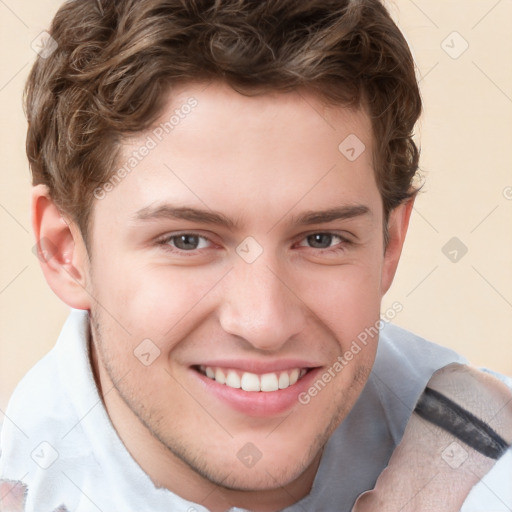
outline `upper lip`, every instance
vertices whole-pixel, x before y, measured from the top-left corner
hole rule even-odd
[[[191,366],[202,366],[214,368],[221,368],[238,370],[242,372],[248,372],[258,374],[272,373],[282,371],[288,371],[296,368],[303,369],[316,368],[322,365],[313,363],[309,361],[298,359],[292,359],[270,360],[266,361],[262,360],[221,359],[217,360],[208,360]]]

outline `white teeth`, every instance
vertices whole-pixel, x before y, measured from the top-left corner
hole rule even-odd
[[[225,384],[230,387],[235,388],[240,388],[241,386],[241,380],[237,373],[233,370],[229,370],[227,375]]]
[[[242,389],[249,392],[270,392],[288,388],[294,384],[307,373],[307,369],[293,369],[289,371],[283,371],[276,373],[267,373],[262,375],[258,375],[250,372],[240,372],[232,369],[226,370],[204,366],[200,366],[199,370],[209,378],[221,384],[237,389]]]
[[[286,372],[282,372],[279,377],[278,386],[279,384],[279,389],[284,389],[290,386],[290,379],[288,374]]]
[[[299,370],[297,369],[295,369],[291,371],[289,375],[289,382],[290,386],[296,383],[299,377]]]
[[[277,375],[274,373],[269,373],[261,376],[261,391],[266,392],[277,391],[279,388]]]
[[[260,380],[256,374],[246,372],[242,375],[241,384],[241,388],[246,391],[252,391],[259,392],[261,389]]]
[[[216,369],[215,374],[215,380],[221,384],[225,384],[226,382],[226,378],[222,370],[220,369]]]

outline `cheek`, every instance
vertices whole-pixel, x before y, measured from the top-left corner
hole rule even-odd
[[[325,268],[309,274],[307,278],[302,279],[299,295],[321,321],[325,325],[334,333],[337,339],[346,343],[358,336],[360,332],[374,324],[379,319],[381,298],[380,289],[380,267],[376,262],[372,265],[367,262],[363,262]]]
[[[212,269],[145,264],[133,259],[120,259],[113,261],[106,260],[104,265],[98,263],[93,275],[93,292],[99,307],[104,310],[102,314],[103,319],[116,334],[117,339],[129,337],[131,343],[136,345],[137,340],[152,339],[164,350],[172,348],[173,341],[185,335],[192,324],[197,324],[206,313],[205,306],[216,284],[222,276],[222,269]],[[165,346],[161,345],[165,339]]]

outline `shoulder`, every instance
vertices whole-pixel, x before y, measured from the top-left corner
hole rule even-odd
[[[447,364],[454,361],[465,362],[465,358],[461,355],[450,349],[428,340],[414,333],[396,325],[385,322],[380,331],[379,342],[379,346],[377,354],[376,365],[381,361],[386,362],[394,360],[401,360],[408,371],[416,372],[428,368],[439,369],[444,361]]]
[[[50,404],[58,402],[62,397],[62,387],[58,385],[59,377],[55,352],[54,348],[31,368],[18,384],[10,398],[6,412],[6,417],[2,429],[2,433],[13,431],[21,431],[27,434],[38,428],[38,424],[42,421],[46,421]]]
[[[31,472],[38,464],[43,467],[51,463],[56,453],[53,447],[54,433],[60,433],[62,422],[62,415],[68,414],[62,387],[59,383],[58,369],[54,348],[34,366],[23,378],[17,386],[10,399],[3,422],[0,440],[0,478],[5,486],[6,481],[11,480],[20,484],[27,481]]]
[[[76,381],[86,364],[86,357],[84,353],[85,337],[82,332],[86,327],[87,311],[72,310],[64,324],[56,344],[46,355],[31,368],[18,384],[9,401],[6,413],[6,418],[2,430],[2,439],[5,433],[24,433],[31,438],[43,427],[58,431],[63,419],[73,415],[68,391],[74,384],[68,372],[69,368],[73,367],[73,374]]]
[[[447,365],[454,363],[466,364],[465,358],[452,350],[429,341],[416,334],[390,323],[384,323],[380,331],[378,348],[375,361],[368,384],[379,396],[383,409],[390,412],[387,415],[389,423],[395,424],[396,440],[400,439],[408,419],[420,395],[434,373]]]
[[[0,487],[24,489],[25,510],[59,510],[65,499],[69,509],[75,510],[81,495],[65,475],[71,475],[78,480],[82,480],[84,468],[89,467],[97,471],[98,467],[88,444],[84,438],[80,420],[83,416],[82,410],[90,410],[94,393],[89,389],[92,379],[89,375],[86,331],[88,318],[86,311],[73,310],[66,321],[54,348],[45,356],[25,375],[16,388],[9,401],[0,438]],[[82,394],[91,399],[84,401]]]

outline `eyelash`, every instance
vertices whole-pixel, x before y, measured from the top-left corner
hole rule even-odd
[[[175,233],[171,235],[167,235],[157,241],[157,245],[161,246],[166,251],[176,254],[188,256],[193,256],[197,255],[197,251],[202,249],[195,249],[187,251],[173,247],[169,244],[172,240],[179,237],[184,235],[195,236],[200,238],[206,240],[211,243],[215,243],[211,239],[201,234],[194,232],[182,232],[180,233]]]
[[[340,234],[335,232],[325,231],[318,231],[320,232],[315,232],[304,235],[299,239],[299,242],[306,241],[308,237],[316,235],[328,235],[334,238],[338,238],[339,242],[332,247],[324,248],[318,248],[306,246],[299,246],[314,250],[317,253],[321,254],[326,253],[337,254],[346,250],[348,246],[352,244],[350,240]]]
[[[173,247],[168,243],[179,236],[186,235],[194,236],[206,240],[211,243],[215,243],[209,238],[201,234],[194,232],[182,232],[180,233],[175,233],[171,235],[167,235],[161,239],[157,240],[157,244],[165,250],[173,253],[177,253],[181,255],[186,255],[195,256],[200,249],[185,250]],[[319,253],[329,252],[337,254],[339,252],[346,250],[346,247],[353,244],[353,242],[338,233],[327,231],[319,231],[317,232],[313,232],[302,236],[299,240],[299,242],[305,240],[309,237],[315,235],[328,235],[339,238],[340,242],[331,248],[318,248],[303,246],[314,250]]]

